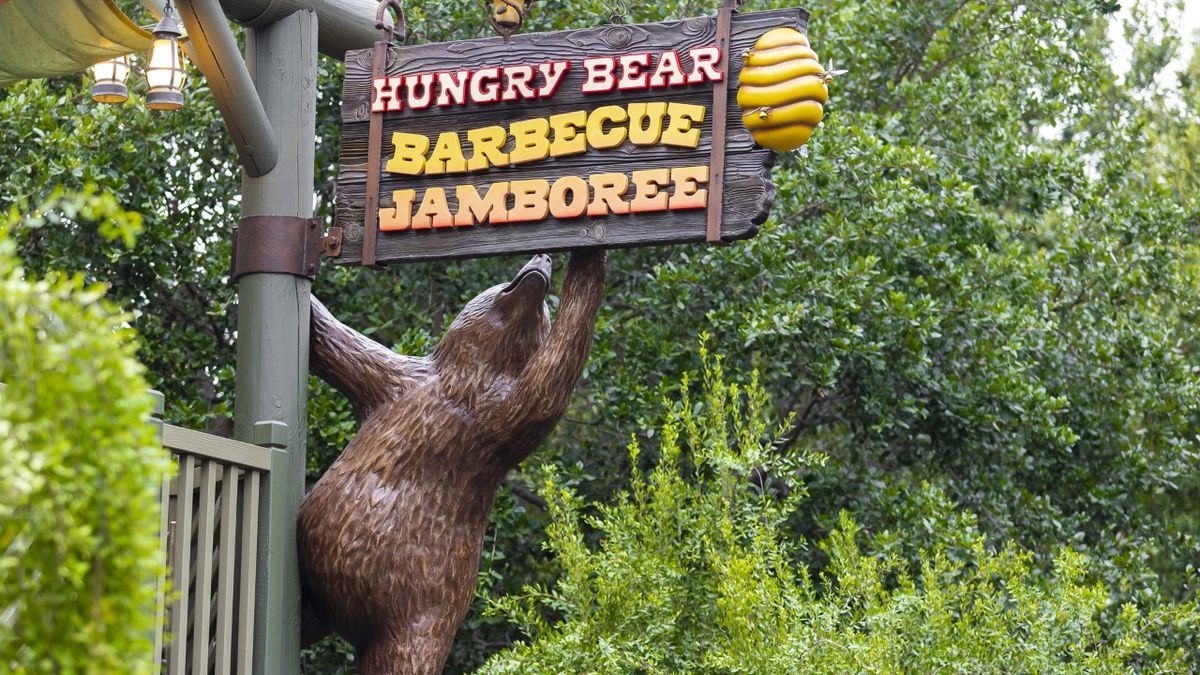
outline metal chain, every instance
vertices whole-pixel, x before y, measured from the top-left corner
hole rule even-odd
[[[609,24],[625,24],[628,12],[628,4],[622,0],[610,0],[607,4],[610,11],[610,15]]]

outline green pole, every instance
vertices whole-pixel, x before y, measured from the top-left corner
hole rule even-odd
[[[254,442],[254,423],[272,419],[287,424],[286,458],[272,471],[260,521],[267,526],[259,549],[253,673],[277,675],[298,675],[300,668],[300,590],[296,551],[296,516],[304,491],[310,282],[305,278],[284,274],[253,273],[240,278],[239,285],[235,435],[245,442]],[[310,218],[313,210],[317,55],[317,20],[314,12],[303,9],[267,25],[246,30],[247,65],[278,143],[278,162],[270,172],[258,177],[243,173],[242,216],[274,215]]]

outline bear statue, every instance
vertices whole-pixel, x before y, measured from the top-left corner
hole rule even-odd
[[[305,608],[304,633],[308,643],[332,629],[355,646],[362,675],[413,675],[441,672],[456,630],[472,601],[485,530],[497,490],[507,473],[539,446],[563,414],[589,354],[596,317],[604,289],[605,253],[593,251],[572,253],[553,326],[544,300],[550,290],[551,262],[549,255],[534,256],[510,282],[485,290],[465,306],[428,357],[399,356],[337,321],[316,298],[311,301],[311,370],[347,396],[361,425],[355,437],[303,500],[298,517],[298,549]]]

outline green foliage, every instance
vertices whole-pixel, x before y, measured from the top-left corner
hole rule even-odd
[[[646,476],[634,471],[629,492],[590,513],[548,466],[542,491],[552,511],[547,545],[563,566],[554,588],[535,586],[492,605],[533,638],[489,660],[483,673],[781,673],[802,670],[815,673],[876,672],[1037,672],[1122,673],[1135,666],[1154,672],[1183,672],[1199,664],[1181,649],[1151,645],[1155,627],[1166,622],[1183,632],[1200,627],[1200,613],[1191,605],[1141,611],[1133,604],[1122,605],[1109,626],[1101,618],[1113,595],[1103,585],[1087,580],[1086,557],[1065,547],[1058,552],[1051,575],[1039,579],[1030,554],[1010,545],[995,551],[974,533],[962,559],[954,560],[940,547],[921,551],[919,571],[913,574],[902,558],[864,553],[859,526],[843,511],[836,527],[820,545],[830,561],[819,574],[795,562],[796,548],[805,544],[788,536],[784,524],[805,492],[795,473],[824,459],[811,453],[782,452],[768,439],[766,392],[753,380],[745,389],[726,382],[719,361],[707,359],[703,403],[690,401],[685,383],[681,401],[670,408],[661,432],[658,463]],[[641,451],[636,441],[628,447],[635,466]],[[600,542],[587,543],[592,530]]]
[[[94,226],[103,238],[129,242],[139,223],[137,215],[121,211],[109,197],[92,193],[66,198],[59,196],[22,222],[14,212],[0,223],[0,383],[0,521],[0,673],[151,673],[157,581],[162,564],[158,535],[158,492],[168,463],[148,420],[152,404],[141,366],[134,358],[134,333],[128,326],[129,317],[104,300],[104,287],[85,282],[83,275],[50,274],[40,281],[27,275],[16,255],[10,228],[52,226],[67,217]]]

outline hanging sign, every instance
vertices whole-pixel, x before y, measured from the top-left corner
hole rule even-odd
[[[343,228],[339,264],[368,265],[595,247],[609,248],[705,241],[728,241],[752,236],[769,212],[774,192],[769,173],[774,153],[756,144],[737,106],[737,86],[745,55],[763,34],[780,26],[806,32],[808,11],[797,9],[741,14],[725,9],[718,16],[644,25],[614,25],[593,29],[414,46],[387,47],[385,63],[375,63],[384,46],[346,54],[336,226]]]

